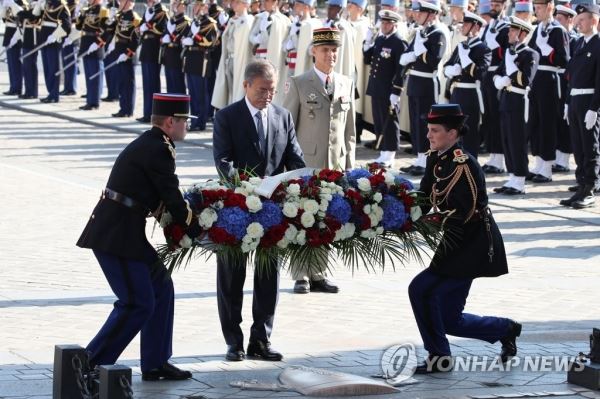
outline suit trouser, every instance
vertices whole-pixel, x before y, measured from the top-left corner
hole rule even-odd
[[[20,60],[22,46],[20,41],[6,51],[6,55],[8,67],[9,83],[9,91],[15,93],[20,94],[22,93],[23,79],[22,64]]]
[[[114,364],[123,351],[140,331],[141,370],[145,372],[162,365],[172,356],[172,336],[174,309],[174,292],[173,283],[164,266],[153,268],[146,263],[115,256],[102,251],[94,250],[95,255],[106,277],[111,288],[118,299],[105,323],[97,334],[87,346],[92,367],[96,365]]]
[[[513,111],[501,111],[500,113],[502,140],[504,148],[503,151],[508,172],[520,177],[526,176],[528,172],[527,139],[527,131],[523,112],[524,104],[523,97],[517,94],[509,94],[514,97],[511,99],[521,106]],[[519,101],[518,97],[522,98]]]
[[[212,71],[214,72],[211,72],[209,77],[207,77],[208,100],[207,109],[207,118],[213,117],[214,113],[214,108],[211,104],[211,100],[213,95],[216,79],[216,72]]]
[[[107,98],[112,99],[119,99],[119,66],[112,66],[114,67],[105,70],[104,75],[105,73],[107,92]],[[115,50],[105,55],[104,62],[104,66],[107,66],[113,63],[118,58],[119,54]]]
[[[428,114],[434,102],[434,98],[432,94],[431,96],[409,96],[409,106],[411,134],[411,139],[413,146],[413,152],[420,153],[426,153],[429,149],[429,141],[427,138],[427,134],[428,130],[426,120],[421,116]]]
[[[180,69],[176,68],[172,68],[165,66],[165,72],[167,88],[167,92],[172,93],[186,94],[186,89],[184,73]]]
[[[440,275],[428,268],[417,275],[409,285],[409,296],[414,315],[426,350],[433,355],[447,356],[451,355],[450,345],[446,336],[447,334],[459,337],[472,338],[494,343],[508,334],[510,323],[509,319],[490,316],[480,316],[463,312],[473,279],[469,278],[455,278]]]
[[[143,118],[150,118],[152,114],[152,101],[154,93],[160,93],[161,89],[161,83],[160,74],[161,64],[154,62],[141,62],[143,85]]]
[[[539,156],[545,161],[550,161],[555,159],[556,153],[557,134],[561,113],[559,109],[559,101],[556,80],[551,78],[557,76],[552,72],[538,70],[533,82],[531,94],[529,94],[530,102],[530,117],[528,122],[532,155]]]
[[[198,74],[187,73],[186,75],[188,88],[190,96],[190,113],[198,118],[192,120],[190,128],[194,128],[198,127],[205,130],[210,104],[210,98],[207,83],[207,79]]]
[[[599,145],[600,123],[600,116],[594,127],[590,130],[586,129],[584,119],[589,107],[590,101],[590,95],[579,95],[571,97],[569,105],[569,124],[571,135],[573,152],[576,164],[575,176],[578,184],[584,185],[587,184],[598,187],[600,183],[599,173],[600,171],[600,150]]]
[[[460,105],[463,113],[470,116],[469,117],[466,122],[468,129],[468,133],[464,136],[461,137],[461,139],[464,149],[476,158],[477,158],[481,142],[479,131],[480,108],[476,90],[469,88],[460,88],[456,87],[453,91],[450,99],[450,103],[455,103]]]
[[[59,68],[59,63],[60,49],[59,44],[56,43],[47,45],[41,49],[42,62],[46,88],[48,92],[48,98],[57,101],[59,100],[59,89],[60,77],[55,75]]]
[[[117,65],[112,69],[118,69],[119,89],[119,103],[121,112],[129,115],[133,114],[135,102],[135,93],[136,89],[134,67],[133,61],[130,59]]]
[[[376,136],[383,135],[379,150],[384,151],[397,151],[400,140],[400,134],[396,114],[393,110],[390,114],[390,103],[389,96],[387,97],[371,96],[373,120],[374,122]]]
[[[64,90],[74,92],[77,88],[77,69],[78,63],[76,63],[64,70]],[[78,47],[72,44],[61,48],[61,52],[62,56],[63,66],[71,62],[77,58]]]
[[[95,54],[91,54],[83,57],[83,62],[86,87],[86,105],[99,106],[101,92],[103,85],[103,77],[101,72],[95,79],[90,80],[89,77],[99,72],[103,69],[102,60]]]
[[[227,345],[243,345],[243,333],[240,326],[242,320],[243,288],[246,276],[246,264],[230,262],[224,255],[217,255],[217,296],[219,316],[222,330]],[[273,264],[268,270],[259,274],[258,269],[254,270],[254,282],[252,312],[253,322],[250,332],[250,340],[259,340],[268,342],[272,331],[275,311],[278,299],[279,273],[277,265]]]
[[[23,60],[22,67],[23,76],[24,84],[24,95],[29,96],[38,97],[38,69],[37,65],[38,57],[38,52],[35,52]],[[23,54],[24,54],[32,50],[34,48],[23,48]]]
[[[496,111],[499,109],[498,91],[495,87],[493,81],[494,73],[488,72],[484,77],[482,83],[482,93],[484,101],[484,105],[486,112],[482,116],[482,122],[480,131],[484,133],[483,139],[489,153],[498,154],[503,154],[503,144],[500,123],[500,113]]]

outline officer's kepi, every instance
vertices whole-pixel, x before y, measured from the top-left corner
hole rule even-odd
[[[313,46],[326,45],[330,45],[341,46],[341,34],[339,30],[335,28],[322,28],[313,30]]]
[[[154,93],[153,96],[152,111],[152,115],[163,116],[168,116],[180,118],[197,118],[196,116],[190,115],[190,96],[186,95],[165,93]]]
[[[396,23],[401,19],[401,16],[397,13],[390,10],[380,10],[378,16],[379,14],[380,19],[383,20],[390,21]]]

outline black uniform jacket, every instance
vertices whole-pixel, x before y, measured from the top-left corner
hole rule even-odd
[[[178,178],[175,172],[175,150],[172,142],[161,129],[154,127],[129,144],[119,155],[112,169],[107,185],[109,189],[129,197],[144,207],[147,211],[131,208],[107,198],[101,198],[77,243],[80,247],[96,249],[118,256],[153,263],[157,259],[156,254],[145,235],[146,218],[149,211],[156,211],[163,203],[175,221],[184,226],[188,226],[186,232],[192,238],[199,234],[200,227],[196,221],[192,221],[190,208],[184,200],[180,191]]]
[[[407,48],[407,43],[402,40],[397,31],[388,36],[381,35],[377,37],[373,46],[364,52],[364,63],[371,65],[370,73],[366,93],[371,96],[388,98],[392,92],[392,86],[401,89],[401,71],[402,67],[399,63],[400,58]]]
[[[459,145],[455,145],[440,155],[435,151],[428,156],[425,174],[420,185],[420,190],[432,198],[437,205],[437,212],[449,214],[445,223],[448,229],[444,234],[444,239],[437,249],[430,266],[435,272],[452,277],[468,278],[493,277],[508,273],[507,262],[503,240],[499,230],[488,207],[488,199],[486,191],[484,174],[476,159],[464,151]]]

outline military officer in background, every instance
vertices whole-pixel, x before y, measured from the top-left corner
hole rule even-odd
[[[181,370],[168,362],[172,354],[172,343],[174,308],[174,286],[169,273],[145,235],[146,218],[152,216],[159,218],[164,209],[172,215],[174,221],[183,227],[190,239],[200,235],[201,229],[179,189],[179,183],[175,170],[175,154],[174,141],[182,141],[186,134],[186,125],[189,114],[189,96],[156,93],[154,97],[152,116],[152,128],[130,143],[118,156],[101,197],[77,243],[79,247],[92,249],[105,276],[118,299],[105,323],[87,347],[90,366],[114,364],[123,351],[139,332],[141,339],[141,368],[143,381],[189,379],[193,375],[188,371]]]
[[[571,139],[569,131],[569,127],[563,114],[563,118],[559,121],[559,125],[557,131],[556,157],[552,169],[553,173],[570,172],[569,159],[572,152]],[[574,20],[577,15],[576,11],[572,9],[568,3],[565,5],[557,5],[555,9],[555,18],[565,29],[569,36],[569,53],[572,57],[575,51],[575,45],[580,35],[574,28]],[[559,74],[561,86],[560,110],[564,110],[568,95],[568,81],[565,73],[565,69],[559,69]]]
[[[49,95],[40,101],[46,103],[55,103],[59,101],[59,90],[60,76],[56,76],[56,73],[59,69],[59,63],[60,51],[63,39],[71,32],[71,18],[69,10],[61,0],[48,0],[43,4],[44,0],[40,0],[39,4],[41,5],[43,10],[41,18],[41,28],[37,38],[39,43],[46,43],[41,49],[41,55],[44,74],[45,85]]]
[[[143,90],[143,115],[137,121],[143,123],[149,123],[152,109],[152,99],[153,93],[161,92],[161,78],[160,74],[161,68],[160,55],[161,39],[165,33],[167,21],[169,20],[168,9],[158,0],[147,0],[147,6],[139,28],[140,36],[140,49],[139,60],[141,65]]]
[[[485,111],[481,86],[481,81],[487,72],[492,56],[491,51],[479,37],[479,32],[485,23],[483,18],[469,11],[465,11],[460,33],[468,39],[458,45],[449,60],[445,65],[444,72],[448,80],[451,93],[449,102],[459,104],[464,112],[469,115],[469,119],[465,122],[468,127],[468,132],[461,138],[463,148],[470,153],[473,157],[477,158],[482,139],[479,131],[480,117]],[[490,112],[497,112],[497,110],[490,110]]]
[[[86,104],[79,108],[83,110],[89,110],[98,109],[100,102],[100,98],[103,85],[102,74],[93,79],[89,79],[94,75],[101,71],[105,45],[110,36],[106,30],[108,15],[108,9],[102,6],[102,0],[91,0],[88,7],[83,9],[76,21],[75,28],[81,32],[81,37],[79,51],[79,57],[83,57],[83,63],[86,86]]]
[[[38,44],[39,25],[39,21],[42,11],[37,2],[33,2],[30,6],[26,7],[18,14],[22,29],[22,55],[30,54],[27,58],[23,59],[22,65],[22,69],[24,88],[24,93],[19,97],[23,99],[34,99],[38,97],[38,52],[31,53]],[[35,9],[38,14],[33,14]],[[7,33],[5,31],[5,39]],[[10,77],[10,68],[9,75]]]
[[[552,166],[555,162],[558,128],[561,119],[560,98],[562,96],[559,70],[565,68],[569,58],[569,41],[567,32],[553,17],[554,5],[552,0],[534,0],[534,7],[538,24],[530,40],[531,47],[540,53],[539,67],[531,88],[531,111],[529,127],[531,154],[535,157],[535,163],[528,178],[535,183],[546,183],[552,181]]]
[[[342,42],[340,31],[334,28],[321,28],[314,31],[312,52],[314,59],[314,68],[301,75],[289,78],[285,86],[284,107],[290,111],[296,130],[296,134],[308,168],[339,168],[343,170],[354,168],[355,163],[355,137],[354,86],[351,78],[340,74],[334,71],[336,62],[338,62],[338,49]],[[306,293],[314,291],[337,293],[340,289],[324,277],[326,265],[323,265],[320,273],[305,277],[299,273],[292,276],[295,281],[294,293]]]
[[[505,172],[505,161],[500,124],[500,113],[494,111],[499,109],[498,91],[495,86],[493,80],[494,73],[498,68],[509,45],[508,38],[509,25],[505,15],[506,5],[504,0],[490,1],[486,15],[489,15],[490,20],[483,31],[482,35],[482,39],[486,45],[492,52],[492,57],[488,72],[484,77],[482,83],[482,91],[484,98],[484,109],[491,111],[483,113],[480,131],[484,133],[484,141],[490,156],[487,162],[481,167],[486,174],[500,174]]]
[[[188,37],[182,38],[182,44],[184,48],[183,68],[186,75],[187,84],[191,99],[191,113],[198,118],[193,120],[190,126],[190,131],[201,131],[205,130],[210,110],[210,102],[208,82],[208,77],[214,68],[213,61],[211,54],[215,47],[218,35],[217,21],[202,12],[205,3],[201,0],[195,2],[194,9],[194,19],[191,23]]]
[[[23,6],[27,7],[22,0],[5,0],[0,7],[0,17],[5,25],[5,31],[2,44],[6,51],[6,60],[8,65],[9,85],[9,90],[3,93],[5,95],[12,95],[21,96],[23,88],[23,80],[22,63],[20,59],[22,47],[22,30],[18,14],[24,10]]]
[[[513,9],[514,13],[513,15],[520,19],[521,19],[527,22],[532,23],[533,18],[534,14],[533,9],[533,3],[530,1],[519,1],[515,3]]]
[[[261,11],[261,7],[260,0],[251,0],[249,12],[250,15],[257,16]]]
[[[116,19],[120,7],[119,0],[110,0],[106,3],[109,10],[109,15],[106,23],[107,43],[105,54],[103,61],[104,66],[111,65],[119,56],[115,50],[116,41],[115,34],[117,26]],[[119,79],[118,68],[104,69],[105,81],[108,95],[100,100],[108,102],[114,102],[119,100]]]
[[[244,92],[243,83],[245,66],[250,62],[252,55],[252,48],[248,38],[255,18],[247,13],[249,4],[249,0],[233,0],[232,5],[235,11],[235,15],[229,19],[221,40],[221,57],[219,63],[215,84],[218,90],[214,90],[211,103],[216,109],[221,109],[232,103],[241,99],[244,97]]]
[[[417,153],[417,158],[413,165],[399,169],[414,176],[421,176],[425,172],[426,158],[426,153],[429,149],[429,143],[427,139],[427,126],[421,115],[426,114],[433,104],[438,102],[440,91],[438,76],[438,68],[447,51],[448,45],[447,35],[438,18],[441,9],[438,0],[427,1],[419,0],[416,20],[422,29],[418,32],[406,51],[401,57],[399,62],[404,67],[402,74],[408,74],[407,94],[409,103],[411,140],[413,145],[413,151]]]
[[[335,72],[350,77],[355,81],[356,74],[355,43],[356,39],[354,30],[348,20],[342,18],[342,14],[347,5],[347,0],[327,0],[327,17],[322,26],[329,28],[334,28],[340,31],[341,37],[341,45],[338,50],[337,61],[335,68]]]
[[[451,0],[448,6],[452,20],[451,24],[449,27],[451,36],[450,45],[451,52],[454,52],[458,45],[468,38],[462,34],[462,26],[464,15],[467,10],[468,6],[468,0]]]
[[[188,0],[176,0],[174,6],[174,10],[173,14],[166,24],[166,30],[161,39],[161,62],[164,66],[166,80],[167,92],[174,93],[186,94],[185,76],[183,71],[182,56],[182,48],[181,40],[188,35],[189,32],[191,19],[185,15],[188,3]]]
[[[139,40],[138,28],[141,21],[140,17],[133,9],[134,4],[133,0],[122,0],[120,11],[116,16],[115,46],[114,53],[118,55],[116,68],[118,69],[119,89],[119,111],[111,115],[114,117],[131,117],[134,111],[136,86],[135,85],[134,57],[138,46]]]
[[[261,0],[261,3],[263,11],[257,15],[249,36],[249,41],[252,46],[255,57],[259,59],[266,59],[274,65],[277,71],[285,71],[285,54],[281,51],[281,47],[287,36],[291,23],[289,18],[279,11],[279,0]],[[282,101],[281,95],[283,87],[285,83],[285,75],[278,82],[277,92],[273,100],[273,104],[281,105]]]
[[[527,125],[529,117],[530,99],[530,87],[535,77],[540,57],[538,52],[528,47],[525,40],[534,27],[530,24],[513,16],[509,18],[509,36],[510,48],[505,52],[503,61],[494,73],[493,80],[496,89],[500,91],[500,108],[501,132],[507,169],[509,173],[509,180],[500,187],[494,189],[494,192],[512,196],[525,194],[525,182],[528,170]]]
[[[574,51],[567,67],[567,73],[569,77],[569,90],[565,112],[567,116],[571,135],[574,158],[577,166],[575,172],[576,186],[570,187],[568,191],[575,191],[571,198],[560,201],[560,205],[569,206],[578,209],[595,206],[594,193],[600,192],[600,151],[599,147],[600,125],[599,115],[600,107],[600,37],[598,33],[598,26],[600,19],[600,6],[590,4],[581,4],[576,7],[577,17],[577,27],[581,36],[576,42]]]
[[[80,32],[75,28],[75,24],[80,12],[80,5],[78,0],[67,0],[67,7],[69,11],[71,19],[71,31],[69,35],[65,37],[62,44],[61,53],[62,63],[63,67],[73,61],[79,52],[79,48]],[[63,70],[63,83],[64,89],[60,93],[60,95],[69,96],[77,95],[77,85],[78,63],[76,63]]]
[[[321,23],[318,19],[311,17],[311,10],[314,6],[315,0],[295,0],[293,8],[294,15],[287,38],[284,42],[282,50],[285,53],[287,74],[281,76],[283,81],[288,77],[301,75],[312,67],[312,56],[310,52],[310,47],[312,43],[312,38],[313,30],[320,28]]]
[[[399,14],[388,10],[381,10],[378,15],[381,22],[380,33],[371,47],[365,40],[364,49],[364,62],[371,65],[370,73],[366,92],[371,98],[375,135],[382,138],[379,145],[380,155],[374,162],[381,163],[388,167],[392,167],[396,152],[398,148],[400,135],[397,119],[397,109],[391,104],[397,104],[401,86],[401,67],[399,63],[400,58],[407,48],[407,44],[401,38],[396,27],[401,18]]]

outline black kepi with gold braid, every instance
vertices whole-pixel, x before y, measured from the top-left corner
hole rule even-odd
[[[326,45],[330,45],[341,46],[341,34],[339,30],[335,28],[322,28],[313,30],[313,46]]]
[[[154,93],[153,96],[152,111],[152,115],[165,116],[169,116],[181,118],[196,118],[196,116],[190,115],[190,96],[188,95],[165,93]]]

